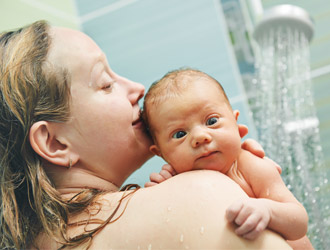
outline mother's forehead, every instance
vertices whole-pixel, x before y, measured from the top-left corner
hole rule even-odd
[[[74,58],[78,61],[76,63],[91,62],[90,60],[99,60],[99,58],[105,58],[105,55],[95,42],[88,36],[82,32],[75,30],[66,28],[58,27],[52,27],[49,32],[52,41],[51,44],[48,59],[52,62],[59,63],[65,67],[70,62],[70,58]]]
[[[99,49],[99,48],[95,42],[88,36],[82,32],[80,31],[67,28],[59,27],[51,27],[49,33],[53,42],[52,42],[56,47],[56,45],[63,46],[63,50],[67,47],[75,47],[77,48],[84,47],[84,49]]]

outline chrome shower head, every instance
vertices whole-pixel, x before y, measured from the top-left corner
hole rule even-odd
[[[266,32],[272,28],[284,27],[288,27],[296,29],[305,33],[306,36],[309,41],[312,39],[314,32],[314,28],[313,21],[309,14],[303,9],[297,6],[291,5],[279,5],[264,11],[261,20],[257,23],[253,34],[257,41],[259,37],[260,37]]]

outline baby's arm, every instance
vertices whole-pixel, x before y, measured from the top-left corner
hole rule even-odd
[[[273,166],[265,167],[268,162],[245,151],[240,158],[238,164],[240,172],[243,174],[244,178],[249,184],[253,191],[257,199],[251,198],[238,201],[228,208],[227,213],[228,220],[235,222],[238,226],[236,233],[248,239],[254,239],[267,227],[281,234],[288,240],[295,240],[304,236],[307,232],[308,216],[303,206],[297,201],[293,195],[287,188],[276,169]]]

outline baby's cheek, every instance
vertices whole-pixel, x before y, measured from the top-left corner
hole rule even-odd
[[[189,170],[189,163],[190,161],[185,154],[177,153],[172,153],[170,156],[168,161],[167,161],[174,169],[178,174],[181,173],[191,170],[190,168]]]

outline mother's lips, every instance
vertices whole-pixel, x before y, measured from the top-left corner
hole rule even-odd
[[[132,122],[132,126],[134,126],[139,125],[143,123],[142,117],[141,116],[142,112],[140,109],[138,115],[136,118],[137,119]]]
[[[142,122],[140,118],[134,121],[133,122],[132,124],[133,126],[141,122]]]
[[[139,119],[135,121],[132,123],[132,126],[136,128],[140,128],[144,126],[144,125],[141,119]]]

